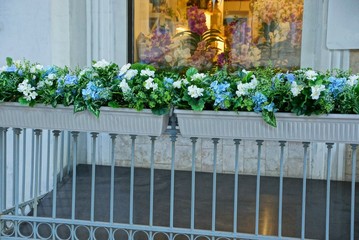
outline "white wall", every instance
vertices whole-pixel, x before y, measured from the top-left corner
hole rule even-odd
[[[50,12],[51,1],[45,0],[0,0],[0,64],[1,66],[5,64],[5,58],[9,56],[15,59],[21,59],[25,58],[45,65],[51,63],[51,49],[52,45],[51,40],[51,10]]]

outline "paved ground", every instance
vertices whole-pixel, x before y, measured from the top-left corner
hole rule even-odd
[[[331,181],[330,240],[336,240],[349,239],[350,219],[350,183]],[[307,180],[307,186],[306,237],[312,239],[324,239],[325,229],[325,209],[326,181]],[[278,235],[278,208],[279,178],[271,177],[261,177],[260,216],[259,233],[265,235]],[[283,236],[300,237],[301,225],[301,215],[302,183],[301,179],[284,178],[283,211]],[[238,214],[238,232],[254,233],[255,223],[255,201],[256,177],[239,175]],[[234,176],[230,174],[217,174],[217,218],[216,229],[223,231],[233,231],[233,200]],[[196,198],[195,227],[199,229],[211,229],[212,190],[212,173],[196,173]],[[190,227],[190,214],[191,172],[176,171],[175,178],[175,195],[174,226],[179,227]],[[155,170],[155,186],[154,225],[169,226],[170,170]],[[148,224],[149,206],[149,169],[135,168],[134,213],[134,224]],[[129,214],[130,168],[116,167],[115,192],[115,222],[128,223]],[[105,166],[97,166],[96,171],[96,188],[95,221],[109,221],[109,212],[110,168]],[[91,169],[90,165],[79,165],[78,170],[76,201],[76,219],[90,219]],[[71,214],[71,195],[72,181],[70,177],[58,186],[57,216],[63,218],[69,218]],[[44,198],[39,206],[39,216],[51,216],[52,208],[52,193]],[[359,236],[359,186],[357,183],[356,192],[356,237]]]

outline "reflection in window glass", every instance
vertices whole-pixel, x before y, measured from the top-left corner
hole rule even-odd
[[[192,66],[205,70],[213,67],[227,65],[235,67],[241,66],[246,68],[267,65],[284,68],[294,68],[300,66],[300,56],[303,9],[303,0],[221,0],[134,0],[135,12],[135,25],[134,32],[136,41],[135,46],[135,61],[149,63],[159,67],[172,67]]]

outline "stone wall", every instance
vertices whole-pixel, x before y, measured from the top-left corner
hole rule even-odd
[[[307,177],[313,179],[325,179],[327,170],[327,149],[325,143],[311,143],[308,150]],[[351,149],[343,144],[334,144],[332,151],[332,166],[331,179],[336,180],[351,180]],[[301,178],[303,174],[303,144],[299,142],[287,142],[284,151],[284,177],[292,177]],[[262,146],[261,165],[261,175],[266,176],[279,176],[280,172],[280,149],[279,142],[271,141],[265,141]],[[245,174],[256,175],[257,171],[257,167],[258,147],[256,141],[242,140],[239,146],[239,174]],[[235,169],[235,145],[233,140],[220,140],[217,146],[217,173],[234,173]],[[196,171],[205,172],[209,172],[213,171],[213,143],[211,139],[202,139],[198,138],[196,145]],[[175,168],[178,170],[191,170],[192,164],[192,144],[191,139],[181,137],[179,134],[175,146],[176,151]],[[171,158],[172,150],[170,136],[165,135],[158,138],[155,143],[155,168],[162,169],[170,169],[171,165]],[[116,140],[115,155],[116,165],[129,167],[131,163],[131,140],[130,136],[119,135]],[[148,168],[150,164],[151,142],[149,137],[142,137],[140,136],[136,138],[135,153],[135,167],[141,167]],[[100,134],[98,140],[98,157],[97,162],[100,164],[109,165],[110,140],[107,134]],[[359,181],[359,161],[357,161],[357,178]],[[91,151],[89,147],[86,155],[91,157]],[[88,147],[91,144],[91,139],[88,135]],[[87,156],[87,163],[91,161]],[[344,155],[344,159],[340,156]]]

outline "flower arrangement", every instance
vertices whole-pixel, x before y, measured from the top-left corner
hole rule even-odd
[[[340,70],[321,72],[310,69],[302,69],[284,72],[271,67],[259,68],[248,70],[240,68],[230,70],[225,67],[203,72],[193,67],[184,70],[160,70],[151,65],[139,63],[129,64],[122,66],[102,60],[93,63],[91,67],[72,70],[55,66],[45,67],[39,64],[26,61],[14,61],[8,57],[7,65],[0,68],[0,102],[19,102],[26,105],[33,106],[39,103],[55,106],[61,104],[74,107],[74,112],[87,110],[99,117],[101,106],[109,106],[115,108],[151,109],[154,114],[167,114],[171,108],[190,109],[197,111],[207,110],[226,111],[251,111],[259,113],[268,124],[276,126],[275,112],[291,112],[297,115],[313,115],[333,113],[354,114],[359,114],[359,75]]]

